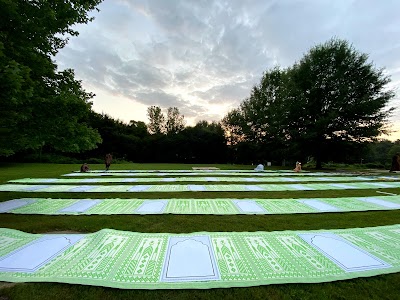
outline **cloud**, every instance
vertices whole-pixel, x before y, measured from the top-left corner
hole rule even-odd
[[[60,68],[74,68],[78,77],[89,86],[104,90],[143,105],[158,105],[164,108],[175,106],[193,119],[215,118],[216,114],[222,118],[224,113],[215,114],[215,105],[222,104],[227,108],[236,106],[250,94],[252,86],[258,83],[264,71],[276,65],[283,67],[290,66],[313,46],[326,41],[334,36],[348,40],[357,50],[370,54],[370,58],[378,68],[385,67],[392,80],[393,86],[400,86],[400,59],[398,55],[400,48],[400,19],[396,16],[400,8],[400,2],[390,1],[359,0],[355,1],[283,0],[268,1],[248,0],[215,1],[209,0],[105,0],[99,7],[101,11],[94,14],[96,19],[91,23],[77,26],[80,36],[71,38],[69,45],[60,51],[56,58]],[[399,104],[398,95],[392,103]],[[400,113],[396,113],[394,117],[400,119]]]

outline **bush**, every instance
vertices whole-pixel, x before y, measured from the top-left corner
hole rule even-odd
[[[104,164],[104,159],[96,158],[88,158],[90,159],[86,159],[85,162],[89,164]]]
[[[364,165],[368,168],[384,169],[385,167],[385,165],[381,163],[367,163]]]
[[[79,164],[80,162],[78,159],[65,156],[58,154],[43,154],[40,156],[37,154],[27,154],[29,155],[25,155],[22,159],[23,162],[37,162],[46,163],[67,164]]]

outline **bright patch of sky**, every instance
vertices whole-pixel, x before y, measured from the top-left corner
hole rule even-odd
[[[251,88],[258,83],[264,71],[275,66],[287,67],[297,61],[312,47],[335,37],[348,40],[359,51],[367,53],[377,68],[384,68],[392,80],[390,87],[396,89],[396,96],[389,105],[398,108],[400,101],[399,93],[400,81],[400,1],[394,0],[377,1],[373,0],[233,0],[226,1],[196,0],[106,0],[99,5],[100,12],[93,12],[95,21],[75,27],[81,35],[71,38],[69,44],[55,57],[60,69],[73,68],[87,91],[94,92],[93,109],[98,112],[103,112],[126,122],[133,120],[147,122],[147,107],[155,104],[165,110],[169,107],[176,106],[191,126],[199,120],[218,121],[229,111],[250,95]],[[396,109],[390,120],[394,131],[388,138],[400,139],[400,110]]]

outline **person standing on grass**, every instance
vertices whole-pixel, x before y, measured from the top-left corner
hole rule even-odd
[[[400,154],[398,153],[396,154],[392,157],[392,162],[390,170],[390,172],[400,171]]]
[[[106,171],[108,171],[112,161],[112,156],[109,152],[107,155],[106,153],[105,160]]]

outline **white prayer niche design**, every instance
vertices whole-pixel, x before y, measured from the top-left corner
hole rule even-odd
[[[245,178],[244,181],[251,182],[259,182],[260,180],[256,178]]]
[[[206,190],[205,186],[201,185],[188,185],[188,189],[191,191],[204,191]]]
[[[300,184],[291,184],[293,185],[289,185],[289,187],[295,190],[314,190],[314,188],[312,188],[309,186],[304,185]]]
[[[98,186],[83,185],[81,186],[74,187],[68,190],[68,192],[86,192],[93,189],[97,187]]]
[[[139,192],[144,191],[150,188],[150,186],[148,185],[138,185],[130,187],[127,191],[134,192]]]
[[[15,209],[31,204],[36,202],[36,200],[34,199],[24,198],[22,199],[16,199],[3,202],[0,203],[0,213],[8,212]]]
[[[32,185],[30,186],[26,186],[28,187],[22,190],[24,191],[34,191],[47,188],[48,187],[50,186],[48,185]]]
[[[48,183],[56,182],[59,180],[55,178],[48,178],[46,179],[42,179],[41,182]]]
[[[84,235],[74,234],[63,235],[55,234],[56,235],[48,234],[0,258],[0,272],[26,272],[30,273],[35,272],[58,255],[66,250],[84,237]]]
[[[262,187],[254,185],[247,185],[249,186],[245,186],[246,190],[251,191],[264,191],[264,189]]]
[[[185,237],[171,237],[169,238],[167,250],[160,280],[164,282],[200,281],[220,280],[220,274],[216,263],[214,251],[211,245],[210,236],[187,236]]]
[[[216,182],[216,181],[220,181],[218,178],[214,177],[205,177],[205,181]]]
[[[85,199],[84,200],[80,200],[69,206],[58,211],[61,212],[75,212],[79,213],[84,212],[96,205],[100,203],[103,200],[96,199],[98,200]]]
[[[372,203],[383,207],[395,209],[400,209],[400,204],[395,203],[388,201],[376,198],[359,198],[358,200],[365,202]]]
[[[326,203],[322,201],[310,199],[311,200],[296,200],[311,207],[315,209],[323,212],[330,211],[341,211],[341,209]]]
[[[135,182],[138,180],[135,178],[127,178],[123,179],[123,182]]]
[[[144,214],[159,214],[163,213],[168,203],[168,200],[145,200],[136,210],[137,213]]]
[[[391,265],[378,258],[337,235],[330,233],[317,233],[313,234],[299,234],[297,235],[332,261],[346,272],[350,272],[365,271],[392,267]]]
[[[389,183],[382,183],[373,182],[369,183],[369,184],[380,187],[387,188],[389,188],[396,187]]]
[[[175,182],[176,180],[176,178],[173,178],[169,177],[167,178],[163,178],[162,181],[167,182]]]
[[[268,213],[266,210],[253,200],[233,200],[233,202],[239,210],[240,211],[243,213],[258,214],[266,214]]]
[[[340,184],[336,183],[336,184],[333,183],[328,185],[334,187],[338,188],[347,189],[352,189],[356,188],[356,187],[344,184]]]

